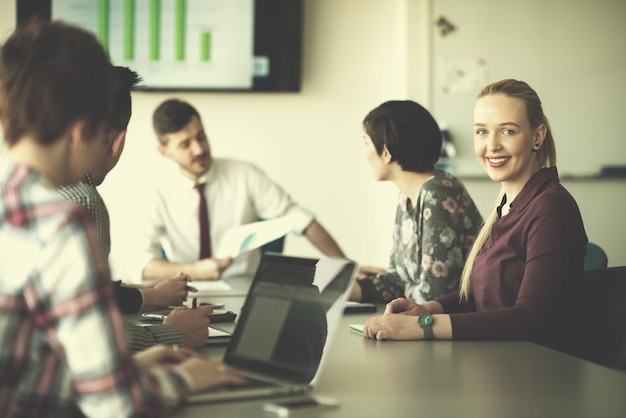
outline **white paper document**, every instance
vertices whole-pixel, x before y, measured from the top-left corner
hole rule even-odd
[[[296,218],[290,214],[279,218],[246,224],[234,227],[228,230],[224,235],[215,256],[219,258],[228,257],[233,258],[252,250],[281,237],[287,234],[295,226]]]
[[[219,338],[230,337],[232,333],[216,328],[208,326],[208,332],[209,338]]]
[[[231,290],[231,286],[223,280],[197,280],[189,283],[189,287],[195,287],[199,292],[212,291],[226,291]]]

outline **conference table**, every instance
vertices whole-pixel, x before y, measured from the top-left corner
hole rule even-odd
[[[354,314],[344,314],[339,330],[332,343],[327,363],[323,365],[313,393],[339,400],[338,408],[297,416],[312,417],[394,417],[401,416],[424,417],[479,417],[483,418],[552,417],[583,418],[626,417],[626,372],[615,370],[589,362],[525,341],[372,341],[350,331],[350,324],[364,323],[373,313]],[[186,405],[175,413],[174,417],[271,417],[277,415],[261,410],[268,398],[242,401]],[[199,301],[224,302],[227,309],[238,310],[243,303],[247,288],[243,281],[229,291],[199,297]],[[210,346],[202,350],[211,358],[221,358],[226,346]],[[233,323],[219,326],[234,328]]]

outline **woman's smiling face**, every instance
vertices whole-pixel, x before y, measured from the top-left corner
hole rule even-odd
[[[541,146],[545,137],[545,125],[535,128],[531,128],[526,111],[525,103],[522,99],[513,98],[503,94],[482,96],[476,103],[474,111],[474,145],[475,153],[480,163],[492,180],[502,183],[508,194],[516,195],[535,172],[540,169],[536,152]]]

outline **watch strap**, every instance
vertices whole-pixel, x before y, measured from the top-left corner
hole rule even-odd
[[[432,328],[433,320],[431,313],[425,313],[420,315],[419,316],[417,322],[421,328],[424,334],[424,340],[433,340],[434,336]]]
[[[433,340],[434,338],[433,329],[432,331],[432,326],[428,326],[426,327],[422,327],[422,329],[424,333],[424,340]]]

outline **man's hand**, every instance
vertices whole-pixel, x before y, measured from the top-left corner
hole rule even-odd
[[[359,266],[358,272],[357,275],[357,279],[361,279],[365,278],[369,276],[375,276],[386,273],[386,270],[378,267],[368,266]]]
[[[198,355],[191,350],[185,349],[178,349],[163,345],[156,345],[139,352],[133,355],[134,362],[139,368],[143,369],[159,365],[165,365],[178,364],[196,355]]]
[[[184,308],[176,308],[164,319],[163,324],[173,324],[183,335],[184,346],[193,349],[200,348],[206,344],[208,336],[208,327],[210,322],[208,317],[213,311],[212,306],[201,306],[195,309]]]
[[[169,279],[183,271],[191,279],[195,281],[200,280],[217,280],[221,278],[222,272],[232,264],[232,257],[225,258],[207,258],[196,261],[188,262],[173,262],[158,258],[151,259],[145,266],[142,272],[142,279],[149,282],[158,280]]]
[[[165,345],[157,345],[135,354],[133,357],[135,363],[139,369],[145,369],[157,366],[169,366],[185,373],[192,379],[194,392],[201,392],[217,386],[227,384],[242,385],[246,383],[246,380],[229,367],[225,365],[221,361],[211,360],[200,354],[188,349],[173,348]]]
[[[181,272],[175,277],[171,279],[165,279],[157,281],[150,287],[143,289],[144,299],[144,307],[164,307],[174,305],[182,305],[183,302],[187,300],[188,291],[195,292],[198,290],[188,284],[192,279],[187,275]]]
[[[190,272],[194,280],[216,280],[220,279],[223,271],[232,264],[232,257],[227,257],[225,258],[210,258],[202,259],[194,263],[192,272]]]
[[[212,360],[199,356],[193,356],[176,367],[187,373],[192,378],[194,392],[201,392],[214,387],[222,385],[242,385],[246,383],[246,380],[229,367],[220,361]]]

